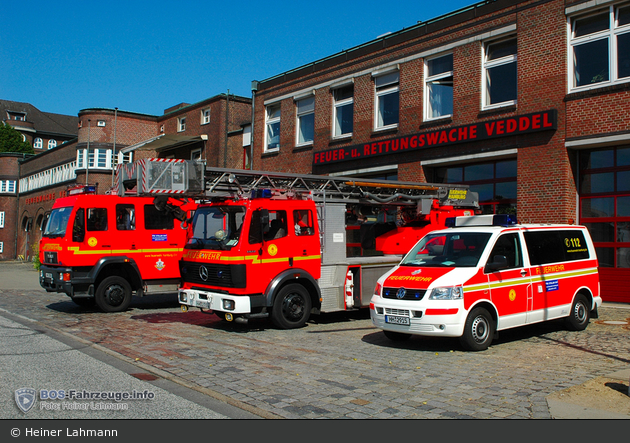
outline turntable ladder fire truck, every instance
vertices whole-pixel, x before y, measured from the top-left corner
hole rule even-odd
[[[230,321],[246,322],[250,319],[270,317],[276,326],[285,329],[301,327],[314,314],[356,309],[368,306],[377,279],[399,262],[402,256],[426,233],[444,227],[445,218],[461,215],[473,215],[478,208],[478,196],[465,185],[449,185],[217,168],[203,168],[203,191],[199,185],[199,162],[185,161],[192,165],[181,165],[182,171],[193,171],[188,178],[177,172],[177,182],[184,185],[175,192],[194,198],[199,203],[193,217],[187,221],[187,241],[180,263],[181,284],[179,300],[183,310],[196,307]],[[121,179],[120,190],[131,188],[142,189],[141,180],[153,181],[149,166],[158,159],[148,159],[130,180]],[[185,183],[189,178],[193,183],[189,190]]]

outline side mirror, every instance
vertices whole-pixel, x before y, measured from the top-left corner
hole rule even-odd
[[[492,272],[498,271],[499,270],[508,268],[508,264],[506,256],[501,255],[497,255],[493,257],[493,261],[488,263],[486,266],[486,270]]]

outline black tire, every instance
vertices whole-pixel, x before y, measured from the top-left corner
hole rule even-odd
[[[105,312],[121,312],[126,310],[130,305],[132,297],[132,290],[130,285],[124,278],[117,276],[111,276],[104,279],[99,285],[96,291],[95,300],[98,307]]]
[[[95,304],[95,299],[91,297],[89,298],[79,298],[73,297],[72,300],[75,304],[81,307],[93,307]]]
[[[301,284],[290,284],[283,287],[275,298],[272,310],[272,321],[276,327],[283,329],[291,329],[303,327],[309,318],[312,304],[310,296],[306,289]]]
[[[582,294],[578,294],[575,298],[571,308],[571,312],[565,321],[568,330],[579,331],[586,329],[590,320],[590,313],[591,309],[587,297]]]
[[[490,345],[493,339],[495,330],[495,326],[493,318],[486,309],[479,307],[472,310],[469,314],[466,321],[463,334],[460,339],[461,344],[466,350],[473,351],[479,351],[486,350]]]
[[[384,335],[390,340],[398,342],[402,342],[408,340],[411,336],[411,334],[396,332],[392,331],[384,330]]]

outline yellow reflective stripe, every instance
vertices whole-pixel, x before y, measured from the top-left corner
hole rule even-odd
[[[464,291],[476,291],[488,289],[495,289],[517,285],[531,283],[575,277],[580,276],[596,274],[598,272],[597,268],[588,268],[588,269],[549,274],[533,275],[531,279],[527,277],[486,284],[485,283],[472,285],[468,286],[464,286]]]
[[[532,281],[538,282],[550,280],[554,280],[562,278],[567,278],[579,276],[596,274],[598,272],[597,268],[590,268],[588,269],[562,272],[550,274],[532,275]]]
[[[184,248],[175,248],[153,249],[123,249],[121,250],[117,249],[113,250],[105,248],[98,250],[82,250],[78,247],[68,247],[68,251],[72,252],[77,255],[84,255],[105,254],[103,253],[111,254],[109,253],[119,254],[126,253],[124,254],[141,253],[148,253],[171,252],[182,252]]]
[[[294,257],[295,262],[296,261],[307,260],[317,260],[321,259],[321,255],[313,255],[311,256],[304,256]]]

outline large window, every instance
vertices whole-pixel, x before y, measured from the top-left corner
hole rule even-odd
[[[580,166],[580,223],[588,227],[596,248],[600,266],[607,267],[630,268],[630,146],[580,152],[579,160]]]
[[[384,129],[397,127],[399,120],[399,72],[397,71],[375,77],[376,102],[375,129]]]
[[[351,136],[353,132],[353,119],[354,85],[347,85],[333,90],[333,113],[333,137],[338,137]]]
[[[314,110],[315,98],[313,96],[296,101],[297,121],[297,145],[310,144],[313,142],[314,136]]]
[[[279,142],[280,140],[280,125],[281,107],[279,103],[267,107],[266,112],[266,123],[265,146],[265,151],[277,150],[280,146]]]
[[[516,214],[517,192],[517,162],[515,159],[484,163],[476,163],[460,166],[452,166],[436,168],[434,172],[435,176],[434,181],[438,183],[461,184],[468,184],[471,191],[478,192],[481,209],[486,214]]]
[[[620,6],[616,5],[593,13],[574,17],[570,19],[571,74],[570,83],[572,89],[578,88],[587,89],[621,81],[630,81],[630,4],[626,4]]]
[[[453,55],[449,54],[439,57],[430,59],[426,61],[425,79],[425,120],[448,117],[452,115],[453,111]]]
[[[517,42],[516,38],[510,38],[512,39],[490,42],[484,45],[484,58],[483,107],[495,107],[515,104],[517,99]]]

